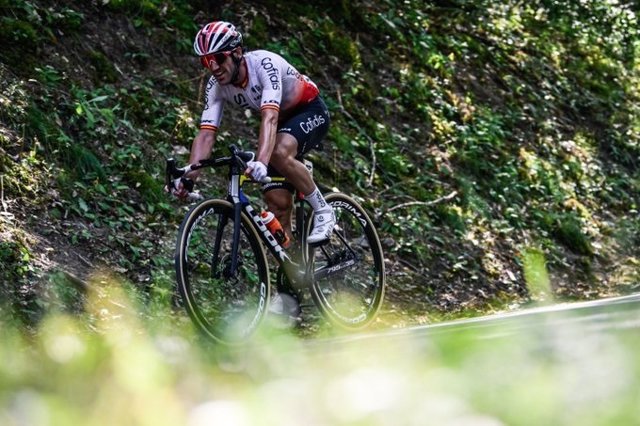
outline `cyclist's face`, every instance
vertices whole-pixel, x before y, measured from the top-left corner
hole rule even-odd
[[[200,58],[202,65],[210,70],[220,85],[230,84],[235,65],[231,57],[234,51],[233,51],[222,52],[206,55]]]

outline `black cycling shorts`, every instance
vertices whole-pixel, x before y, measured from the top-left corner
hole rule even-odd
[[[295,110],[291,116],[279,123],[277,133],[287,133],[293,136],[298,142],[297,153],[296,158],[300,159],[305,154],[313,149],[322,150],[322,142],[328,131],[330,123],[330,118],[328,110],[323,100],[319,96],[299,109]],[[294,192],[295,188],[289,182],[270,182],[262,186],[263,192],[281,188]],[[283,176],[270,163],[268,166],[268,175],[274,177],[279,177]]]

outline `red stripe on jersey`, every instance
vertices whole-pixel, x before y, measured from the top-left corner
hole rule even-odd
[[[272,104],[264,104],[266,105],[262,105],[260,109],[263,110],[268,109],[272,109],[278,111],[280,110],[280,107],[278,105]]]
[[[213,125],[201,124],[200,127],[201,130],[209,130],[216,131],[217,133],[218,127]]]

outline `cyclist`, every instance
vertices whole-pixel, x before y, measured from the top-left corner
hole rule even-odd
[[[280,182],[263,183],[263,196],[268,207],[283,225],[287,237],[291,239],[291,214],[293,202],[292,195],[294,188],[302,192],[315,212],[314,224],[307,241],[313,245],[321,244],[328,239],[335,225],[335,216],[332,208],[325,200],[303,163],[295,159],[313,148],[320,148],[330,124],[328,109],[319,95],[318,87],[307,77],[301,74],[281,56],[265,50],[247,52],[242,45],[242,35],[230,22],[214,21],[201,28],[194,39],[194,49],[204,67],[212,73],[205,90],[205,102],[200,124],[200,129],[193,141],[190,154],[190,163],[194,164],[211,155],[226,102],[242,107],[260,111],[261,120],[256,158],[247,164],[245,174],[262,183],[267,176],[284,176],[293,186]],[[188,191],[180,184],[174,194],[180,197],[188,196]],[[189,173],[187,177],[196,180],[200,170]]]

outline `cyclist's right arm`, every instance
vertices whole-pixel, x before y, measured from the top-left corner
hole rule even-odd
[[[201,119],[199,132],[193,140],[190,153],[189,164],[195,164],[210,157],[215,143],[215,139],[220,121],[222,117],[224,100],[220,91],[220,87],[216,82],[215,78],[211,77],[208,82],[205,92],[204,107]],[[181,198],[186,197],[189,192],[180,181],[174,194]],[[185,177],[195,181],[201,172],[201,170],[196,170],[188,173]]]
[[[193,141],[190,154],[189,164],[196,164],[205,159],[210,157],[215,141],[216,130],[200,129]],[[173,193],[179,198],[186,198],[189,194],[189,190],[184,186],[182,181],[179,181],[174,192]],[[200,174],[201,173],[201,169],[188,172],[184,177],[190,179],[195,182]]]
[[[200,129],[193,141],[190,153],[189,164],[196,164],[202,160],[210,158],[215,142],[216,130],[206,129]],[[193,179],[198,177],[201,171],[201,169],[189,172],[186,177]]]

